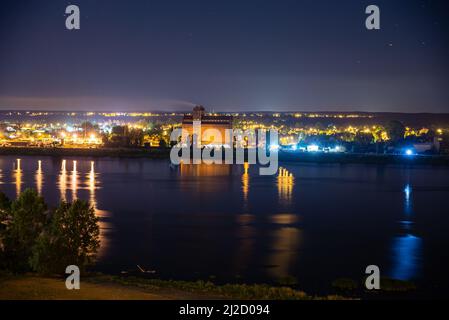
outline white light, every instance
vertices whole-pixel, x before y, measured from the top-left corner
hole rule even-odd
[[[409,149],[408,149],[405,151],[406,155],[411,156],[409,155],[413,155],[413,150]]]
[[[276,144],[271,144],[269,149],[271,150],[269,151],[277,151],[279,148],[280,147]]]
[[[319,149],[318,145],[317,145],[311,144],[313,145],[308,145],[307,147],[307,151],[310,152],[315,152],[319,151]]]
[[[404,190],[405,196],[407,201],[409,201],[411,192],[412,190],[410,185],[408,184],[407,184]]]
[[[297,145],[292,145],[291,149],[294,151],[298,150],[297,149]]]

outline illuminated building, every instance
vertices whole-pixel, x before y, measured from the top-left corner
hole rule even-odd
[[[193,136],[198,134],[196,142],[202,145],[222,145],[225,143],[226,129],[232,129],[232,116],[226,115],[206,114],[203,106],[195,106],[191,115],[184,115],[182,123],[183,135],[182,140],[185,142],[188,136],[193,143]],[[194,126],[199,125],[201,126],[201,132],[194,132]]]

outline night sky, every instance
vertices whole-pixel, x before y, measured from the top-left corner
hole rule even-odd
[[[449,1],[377,0],[364,1],[348,0],[278,0],[274,1],[224,0],[178,0],[145,1],[141,0],[103,0],[43,1],[1,0],[0,5],[0,109],[84,110],[115,110],[128,111],[151,110],[188,110],[194,104],[202,104],[212,111],[245,111],[256,110],[449,112]],[[65,7],[70,4],[79,5],[81,13],[81,30],[71,32],[65,28]],[[365,28],[365,7],[371,4],[379,5],[381,12],[381,31],[370,31]]]

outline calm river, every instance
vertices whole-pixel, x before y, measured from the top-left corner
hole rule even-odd
[[[12,198],[28,187],[36,188],[53,207],[61,200],[78,198],[91,201],[101,219],[101,248],[96,270],[112,273],[131,272],[139,267],[154,273],[157,277],[179,279],[213,279],[218,282],[255,282],[276,283],[296,279],[300,287],[309,292],[327,292],[333,280],[343,277],[362,279],[367,264],[379,265],[382,275],[415,282],[423,292],[436,294],[449,290],[449,168],[363,165],[283,164],[278,176],[259,176],[255,166],[184,166],[170,168],[168,160],[19,157],[1,156],[0,161],[0,190]]]

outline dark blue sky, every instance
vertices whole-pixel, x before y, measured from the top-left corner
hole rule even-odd
[[[367,1],[345,0],[278,0],[274,1],[230,0],[164,0],[158,1],[126,0],[49,0],[41,1],[3,0],[0,5],[0,109],[33,108],[38,109],[113,110],[185,110],[198,103],[215,110],[340,110],[423,112],[449,112],[449,6],[445,0],[373,0]],[[65,7],[70,4],[78,4],[81,11],[81,31],[65,30]],[[379,5],[381,12],[381,31],[368,31],[365,27],[365,7],[370,4]]]

